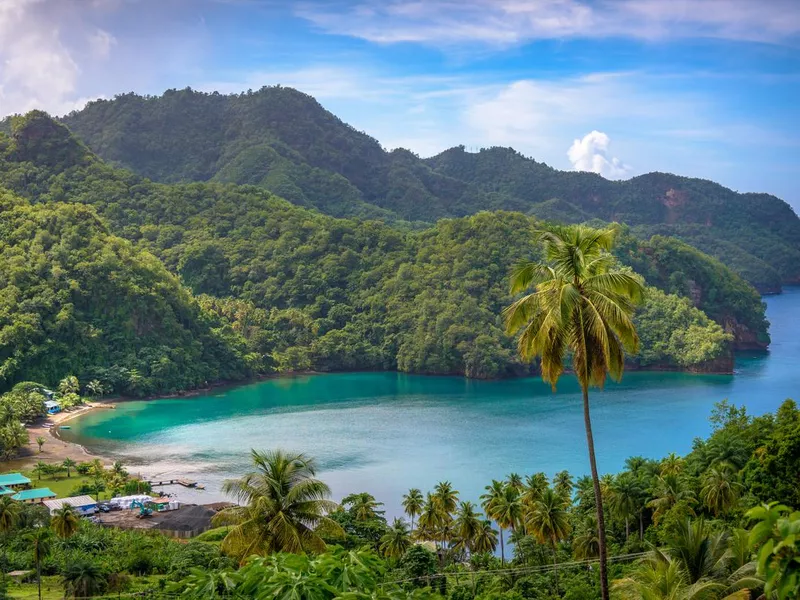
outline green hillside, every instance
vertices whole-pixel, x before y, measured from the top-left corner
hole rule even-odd
[[[542,224],[530,215],[501,211],[442,221],[421,231],[403,231],[379,221],[339,219],[291,204],[259,187],[216,183],[160,184],[102,162],[58,123],[36,111],[15,121],[12,137],[0,136],[0,185],[27,199],[24,211],[45,215],[52,211],[91,215],[93,235],[76,248],[57,246],[67,256],[44,254],[46,270],[76,269],[84,309],[97,317],[92,326],[103,334],[88,346],[85,360],[62,352],[58,363],[44,350],[61,339],[48,328],[40,335],[41,359],[33,357],[8,380],[40,378],[49,381],[68,373],[121,364],[160,386],[162,354],[151,354],[135,345],[182,348],[194,353],[185,384],[242,377],[250,373],[293,370],[396,369],[412,372],[465,374],[472,377],[493,377],[528,372],[529,366],[517,363],[513,341],[503,334],[498,312],[510,301],[507,291],[509,269],[518,259],[537,256],[540,251],[534,232]],[[637,318],[644,345],[633,366],[723,371],[731,368],[731,347],[765,347],[769,340],[763,305],[756,291],[722,264],[679,241],[667,238],[638,239],[622,228],[617,257],[643,274],[654,288]],[[87,262],[100,261],[102,254],[93,247],[107,243],[130,253],[157,275],[156,282],[136,285],[151,302],[182,302],[179,308],[160,309],[145,303],[146,314],[176,320],[139,327],[136,305],[104,279],[84,281]],[[24,251],[26,238],[5,237],[7,254]],[[195,300],[167,270],[178,276],[199,297]],[[24,230],[31,240],[43,235],[34,227]],[[48,228],[49,235],[67,235]]]
[[[90,103],[85,109],[63,118],[73,131],[104,159],[160,182],[213,181],[258,185],[298,205],[312,207],[332,216],[374,218],[421,223],[468,215],[484,210],[513,210],[550,220],[579,223],[594,218],[627,223],[641,238],[657,234],[678,237],[724,262],[762,291],[779,291],[782,283],[800,283],[800,220],[785,202],[767,194],[739,194],[709,181],[655,172],[625,181],[609,181],[595,174],[558,171],[507,148],[489,148],[473,154],[458,146],[425,161],[405,150],[384,151],[377,141],[342,122],[309,96],[290,88],[268,87],[258,91],[229,96],[174,89],[156,98],[129,94]]]

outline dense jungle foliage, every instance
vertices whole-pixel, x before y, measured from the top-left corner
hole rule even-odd
[[[28,583],[10,585],[11,594],[36,590],[36,572],[41,572],[44,592],[76,597],[139,595],[151,598],[255,598],[349,600],[427,598],[433,600],[584,600],[600,597],[596,570],[597,538],[591,479],[566,472],[524,474],[510,473],[478,490],[459,490],[444,480],[427,493],[413,488],[401,499],[406,516],[388,521],[380,501],[367,492],[350,494],[335,504],[311,457],[279,451],[253,452],[253,471],[225,485],[243,504],[222,509],[211,521],[218,526],[187,542],[174,541],[157,532],[121,531],[92,524],[63,509],[50,516],[44,508],[0,499],[1,559],[6,570],[29,570]],[[621,600],[714,600],[797,599],[800,586],[800,513],[787,508],[799,502],[797,475],[800,471],[800,410],[789,399],[774,413],[753,418],[744,409],[722,402],[711,413],[712,432],[707,439],[697,439],[688,456],[669,455],[660,460],[630,457],[621,473],[602,476],[606,526],[610,542],[612,597]],[[111,482],[126,470],[120,464],[108,469],[93,463]]]
[[[386,152],[376,140],[344,123],[309,96],[287,87],[268,87],[231,96],[173,89],[156,98],[128,94],[89,103],[85,108],[64,118],[64,122],[102,158],[160,182],[214,181],[258,185],[294,203],[338,217],[378,218],[430,223],[442,218],[466,216],[484,210],[512,210],[553,221],[578,222],[594,219],[627,223],[642,237],[658,234],[677,237],[722,261],[762,291],[779,291],[782,282],[800,282],[800,220],[787,203],[767,194],[740,194],[712,182],[655,172],[625,181],[610,181],[591,173],[559,171],[508,148],[488,148],[472,154],[457,146],[425,161],[405,149]]]
[[[402,231],[381,222],[338,219],[293,205],[257,187],[215,183],[157,184],[102,162],[64,127],[40,112],[15,120],[12,137],[0,136],[0,186],[13,191],[4,195],[2,251],[4,286],[2,387],[30,379],[52,384],[67,374],[98,380],[117,391],[140,395],[194,387],[207,382],[286,370],[398,369],[409,372],[466,374],[471,377],[496,377],[529,371],[514,355],[514,342],[503,333],[499,313],[508,300],[508,273],[514,262],[540,254],[535,232],[543,223],[521,213],[483,212],[470,217],[443,220],[423,231]],[[699,369],[730,369],[731,346],[764,348],[769,341],[763,303],[754,289],[719,262],[674,239],[658,237],[642,241],[622,227],[616,252],[618,259],[638,271],[653,288],[636,320],[645,345],[633,365]]]

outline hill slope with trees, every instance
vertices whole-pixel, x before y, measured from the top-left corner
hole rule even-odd
[[[516,261],[537,256],[541,250],[534,234],[542,222],[521,213],[496,211],[455,219],[444,219],[421,231],[403,231],[381,222],[334,218],[287,202],[259,187],[216,183],[160,184],[104,163],[63,126],[39,111],[15,120],[12,137],[0,135],[0,186],[26,199],[15,211],[46,215],[47,211],[92,216],[91,235],[73,250],[37,258],[47,269],[28,276],[26,286],[54,286],[48,271],[78,270],[73,279],[88,275],[84,265],[100,259],[105,251],[92,250],[92,244],[125,249],[159,276],[138,285],[147,298],[159,295],[159,284],[182,302],[180,308],[165,310],[185,315],[177,321],[193,333],[175,333],[169,326],[151,322],[144,331],[151,336],[166,336],[162,344],[188,346],[192,352],[215,352],[225,368],[203,370],[199,365],[216,359],[197,355],[189,387],[206,380],[240,378],[249,374],[291,370],[396,369],[410,372],[464,374],[471,377],[495,377],[530,372],[515,359],[514,341],[503,333],[499,312],[508,302],[508,271]],[[764,347],[769,342],[763,304],[755,289],[719,262],[677,240],[657,236],[645,242],[621,228],[616,257],[642,274],[653,288],[637,319],[644,343],[641,355],[632,358],[632,366],[722,371],[731,370],[731,347]],[[99,281],[81,286],[86,309],[99,316],[93,327],[102,332],[108,345],[132,358],[129,362],[102,354],[99,340],[87,347],[94,360],[71,359],[62,352],[58,368],[40,367],[35,360],[7,381],[42,378],[47,382],[71,373],[102,379],[92,368],[117,364],[135,370],[151,384],[139,394],[172,388],[160,383],[160,361],[135,343],[150,344],[146,339],[130,340],[130,325],[121,315],[138,313],[122,291],[110,291]],[[21,235],[6,238],[6,253],[26,252],[31,242]],[[67,235],[47,228],[44,215],[40,225],[22,230],[29,237]],[[47,330],[41,339],[58,346],[59,334]],[[4,217],[17,219],[8,231],[20,229],[22,223],[13,211]],[[195,296],[179,286],[176,274]]]
[[[472,154],[457,146],[425,161],[407,150],[385,151],[376,140],[344,123],[309,96],[287,87],[265,87],[258,91],[229,96],[174,89],[157,98],[128,94],[92,103],[62,120],[102,158],[159,182],[213,181],[257,185],[301,206],[312,207],[333,216],[431,223],[441,218],[466,216],[484,210],[510,210],[561,222],[581,222],[595,218],[626,223],[642,238],[657,234],[677,237],[722,261],[764,292],[779,292],[782,283],[800,283],[800,220],[786,202],[766,194],[740,194],[712,182],[655,172],[625,181],[610,181],[591,173],[559,171],[508,148],[488,148]]]

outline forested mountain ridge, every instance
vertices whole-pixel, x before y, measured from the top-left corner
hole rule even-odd
[[[187,303],[199,306],[201,319],[218,350],[229,364],[217,377],[225,379],[277,370],[397,369],[410,372],[464,374],[473,377],[495,377],[530,371],[516,360],[513,340],[504,335],[498,312],[508,303],[508,273],[513,262],[540,254],[534,233],[540,225],[535,218],[512,212],[482,212],[471,217],[443,220],[420,232],[398,230],[382,222],[339,219],[288,203],[259,187],[216,183],[160,184],[104,163],[62,126],[40,112],[16,119],[11,137],[0,135],[0,184],[30,202],[56,212],[76,210],[71,203],[90,205],[113,236],[128,238],[134,250],[154,262],[156,257],[200,297],[193,298],[185,291]],[[631,366],[725,371],[731,368],[731,340],[741,347],[765,347],[769,340],[763,304],[755,290],[721,263],[676,240],[657,236],[646,242],[622,230],[617,252],[619,259],[642,273],[654,287],[636,319],[644,345]],[[138,393],[156,393],[176,384],[164,385],[158,362],[134,347],[119,364],[99,352],[94,357],[103,368],[137,369]],[[104,316],[101,307],[110,302],[108,295],[86,293],[100,305],[91,326],[110,335],[123,325]],[[64,339],[52,331],[35,346],[45,354]],[[85,376],[86,365],[76,362],[70,370],[69,355],[62,352],[62,368]],[[32,275],[26,285],[41,285]],[[8,252],[16,251],[17,242],[8,245]]]
[[[431,223],[441,218],[466,216],[484,210],[514,210],[549,220],[577,223],[595,218],[626,223],[641,237],[659,234],[678,237],[724,262],[765,293],[779,291],[782,283],[800,283],[800,219],[785,202],[768,194],[740,194],[709,181],[655,172],[625,181],[610,181],[591,173],[559,171],[506,148],[489,148],[473,154],[458,146],[424,161],[407,150],[384,151],[377,141],[342,122],[311,97],[288,87],[268,87],[238,95],[207,94],[188,90],[171,90],[156,98],[132,94],[96,101],[62,120],[101,157],[159,182],[212,181],[259,185],[298,205],[316,208],[331,216],[371,218]]]

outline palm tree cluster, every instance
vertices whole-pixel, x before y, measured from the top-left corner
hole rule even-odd
[[[449,556],[454,558],[494,552],[497,545],[497,532],[493,527],[491,521],[478,511],[476,506],[473,502],[459,500],[459,494],[448,480],[436,484],[433,492],[429,492],[424,497],[420,489],[412,489],[403,496],[402,503],[405,512],[411,522],[411,529],[402,521],[396,520],[388,536],[398,537],[400,526],[406,533],[406,550],[412,539],[423,542],[432,542],[442,557]],[[414,529],[415,520],[417,527]]]

